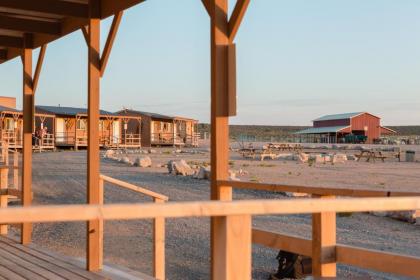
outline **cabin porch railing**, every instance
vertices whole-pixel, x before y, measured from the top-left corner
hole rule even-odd
[[[14,130],[1,130],[1,140],[2,142],[6,142],[8,143],[10,148],[22,147],[22,139],[21,134]]]
[[[122,137],[122,146],[127,147],[141,147],[141,134],[137,134],[127,133]]]
[[[43,222],[61,222],[103,220],[121,220],[196,217],[218,217],[217,221],[221,226],[216,233],[218,244],[215,248],[215,274],[212,279],[251,279],[251,246],[253,242],[312,256],[314,263],[318,264],[319,268],[315,268],[314,274],[318,274],[316,269],[329,270],[333,273],[337,262],[390,273],[394,273],[412,277],[420,277],[420,257],[370,250],[357,247],[335,244],[325,244],[323,235],[336,235],[335,228],[325,227],[320,235],[311,240],[256,230],[252,230],[251,217],[257,215],[321,214],[326,213],[349,212],[382,211],[405,211],[413,209],[420,209],[420,197],[388,197],[386,198],[348,198],[280,200],[249,200],[228,202],[214,201],[133,204],[91,205],[70,205],[15,207],[0,210],[0,224]]]
[[[199,135],[195,133],[193,134],[175,133],[177,134],[171,133],[152,133],[151,136],[151,144],[154,145],[172,145],[179,146],[177,145],[183,146],[181,145],[194,146],[198,146],[198,143]]]

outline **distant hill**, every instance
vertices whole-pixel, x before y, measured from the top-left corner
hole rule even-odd
[[[295,132],[309,127],[307,126],[278,126],[256,125],[230,125],[230,138],[234,139],[238,139],[241,137],[254,137],[257,139],[265,140],[269,140],[272,138],[286,138]],[[420,135],[420,126],[387,126],[390,128],[398,132],[398,135],[406,136],[409,135]],[[198,125],[198,131],[201,133],[205,132],[210,133],[210,125],[202,123]]]
[[[413,135],[420,135],[420,126],[386,126],[398,132],[398,135],[404,135],[402,136]]]

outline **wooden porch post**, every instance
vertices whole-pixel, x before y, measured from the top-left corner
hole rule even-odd
[[[312,259],[313,277],[336,277],[336,257],[335,253],[336,239],[336,212],[324,212],[322,213],[316,213],[312,215]],[[324,196],[319,199],[331,199],[336,198],[333,196]],[[319,197],[318,195],[313,197]]]
[[[25,34],[24,39],[24,47],[22,56],[23,70],[23,144],[22,155],[23,153],[22,162],[22,202],[23,206],[30,206],[32,199],[32,135],[34,128],[34,93],[33,86],[32,63],[32,36],[28,34]],[[21,233],[21,244],[27,244],[31,242],[32,230],[32,223],[23,223]]]
[[[215,244],[215,249],[220,254],[214,259],[213,264],[216,268],[213,272],[212,278],[220,280],[240,280],[251,279],[251,257],[252,253],[251,222],[251,216],[247,215],[242,215],[238,216],[230,216],[220,217],[216,220],[217,226],[214,228],[219,240]]]
[[[88,188],[87,195],[88,204],[100,204],[101,198],[99,177],[100,169],[99,144],[99,117],[100,83],[100,0],[89,0],[89,21],[88,44],[88,157],[87,162],[88,166],[87,179]],[[101,270],[102,266],[102,259],[103,243],[102,245],[103,223],[99,220],[92,220],[87,222],[87,269],[91,271]]]
[[[228,5],[228,0],[211,0],[211,10],[212,14],[211,19],[211,166],[212,170],[211,175],[211,200],[219,200],[228,201],[232,199],[232,188],[229,186],[219,186],[216,181],[228,179],[229,141],[229,132],[227,108],[228,100],[228,47],[229,43],[228,32],[228,17],[227,13]],[[223,279],[218,277],[227,264],[216,260],[221,259],[228,261],[224,256],[225,251],[220,249],[225,245],[226,240],[222,233],[226,222],[226,218],[220,217],[211,217],[211,270],[212,279]]]

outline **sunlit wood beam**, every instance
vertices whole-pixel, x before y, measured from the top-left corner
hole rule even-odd
[[[40,51],[36,67],[33,80],[33,89],[34,93],[36,93],[38,82],[44,59],[47,46],[45,45],[43,45],[40,50]]]
[[[250,2],[250,0],[237,0],[237,2],[230,18],[229,23],[229,42],[233,42],[235,38],[240,26],[242,21]]]
[[[110,29],[104,49],[101,58],[100,63],[101,67],[100,72],[101,77],[103,76],[106,68],[107,64],[113,45],[114,41],[116,37],[123,14],[123,12],[121,11],[115,15]]]

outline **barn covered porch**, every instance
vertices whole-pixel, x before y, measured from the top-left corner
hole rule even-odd
[[[318,127],[310,128],[294,133],[298,136],[301,143],[327,143],[325,144],[334,143],[345,143],[345,137],[351,133],[349,126],[332,126],[330,127]]]

